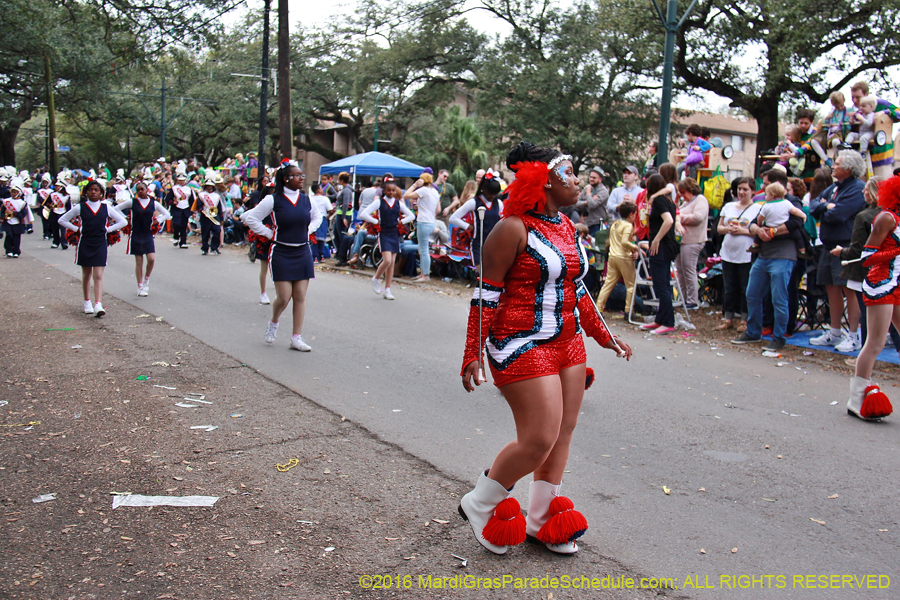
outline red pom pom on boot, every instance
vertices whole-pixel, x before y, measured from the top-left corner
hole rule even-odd
[[[572,554],[578,551],[578,547],[574,540],[583,535],[588,528],[585,517],[574,509],[574,505],[570,499],[558,495],[560,486],[551,484],[545,481],[533,481],[529,491],[529,509],[526,521],[526,531],[531,541],[541,541],[551,551],[562,554]]]
[[[525,523],[525,518],[522,514],[518,501],[510,497],[499,503],[495,509],[493,515],[485,526],[482,533],[483,538],[490,543],[499,546],[510,546],[520,544],[526,540]]]
[[[461,517],[469,523],[478,542],[487,549],[496,554],[505,554],[509,546],[521,543],[525,540],[525,519],[521,513],[519,504],[501,484],[487,477],[487,473],[482,473],[479,477],[476,488],[462,497],[458,510]]]
[[[868,419],[879,419],[890,415],[893,411],[892,405],[888,397],[881,391],[879,386],[875,385],[869,385],[864,391],[862,406],[859,412],[861,417]]]
[[[852,376],[850,382],[850,397],[847,404],[848,413],[864,420],[878,420],[891,414],[893,409],[890,401],[877,385],[872,384],[871,380],[856,376]]]

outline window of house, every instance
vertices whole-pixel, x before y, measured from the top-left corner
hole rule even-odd
[[[735,152],[743,151],[744,147],[744,140],[742,136],[736,135],[732,135],[731,140],[731,145]]]

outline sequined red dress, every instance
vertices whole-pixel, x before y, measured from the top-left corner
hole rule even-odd
[[[900,304],[900,217],[892,212],[888,212],[894,219],[895,227],[885,238],[879,248],[865,246],[861,255],[863,265],[870,267],[863,282],[864,302],[866,306],[883,304],[896,305]]]
[[[483,287],[484,314],[481,325],[486,337],[487,359],[497,388],[518,381],[558,373],[562,369],[585,362],[586,356],[581,334],[583,322],[586,333],[604,345],[611,337],[599,321],[581,280],[587,272],[588,262],[571,221],[565,216],[548,217],[533,212],[520,216],[527,230],[527,245],[507,273],[503,283],[485,281]],[[479,293],[477,289],[472,302],[476,316],[470,319],[467,345],[463,368],[478,357],[478,331],[477,312]]]

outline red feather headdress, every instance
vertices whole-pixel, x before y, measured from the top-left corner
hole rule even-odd
[[[900,176],[893,176],[881,182],[878,188],[878,206],[884,209],[895,213],[900,214]]]
[[[504,202],[503,217],[508,217],[514,215],[522,215],[530,211],[541,212],[546,204],[546,195],[545,186],[548,181],[549,172],[546,163],[537,161],[523,161],[509,166],[516,174],[516,179],[507,187],[508,199]]]

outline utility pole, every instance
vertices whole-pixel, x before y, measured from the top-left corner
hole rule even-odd
[[[170,119],[166,120],[166,91],[173,88],[166,88],[165,78],[163,78],[161,88],[156,88],[160,91],[160,95],[155,95],[136,93],[128,93],[107,91],[107,93],[117,95],[123,95],[136,97],[145,109],[150,117],[160,128],[160,156],[165,157],[165,138],[166,130],[188,104],[192,102],[216,106],[218,101],[199,99],[188,97],[170,97],[172,99],[181,101],[181,105],[174,115]],[[152,98],[161,100],[161,116],[158,121],[144,101],[143,98]]]
[[[292,134],[290,77],[290,49],[288,12],[288,0],[278,0],[278,14],[279,18],[278,33],[278,68],[279,124],[281,143],[281,158],[292,158],[293,141]]]
[[[57,152],[58,142],[56,138],[56,129],[54,104],[53,83],[49,56],[44,55],[45,75],[45,81],[47,90],[48,128],[49,142],[50,146],[49,155],[49,166],[51,174],[55,177],[58,172],[58,159]]]
[[[379,126],[378,121],[379,111],[380,107],[379,102],[380,97],[384,90],[378,92],[376,96],[375,105],[375,113],[374,136],[374,140],[373,149],[376,153],[378,150],[378,142]]]
[[[45,141],[45,164],[49,170],[50,161],[49,154],[50,141],[49,132],[49,119],[45,119],[45,129],[44,133]]]
[[[261,180],[265,173],[266,157],[267,119],[268,97],[268,62],[269,58],[270,0],[264,0],[264,22],[263,27],[261,89],[259,126],[258,177]]]
[[[675,37],[692,11],[698,0],[693,0],[680,20],[677,16],[677,0],[668,0],[667,13],[664,18],[657,0],[651,0],[659,18],[665,29],[666,33],[664,64],[663,94],[661,103],[658,145],[656,159],[656,166],[658,167],[668,160],[669,137],[673,81]]]

